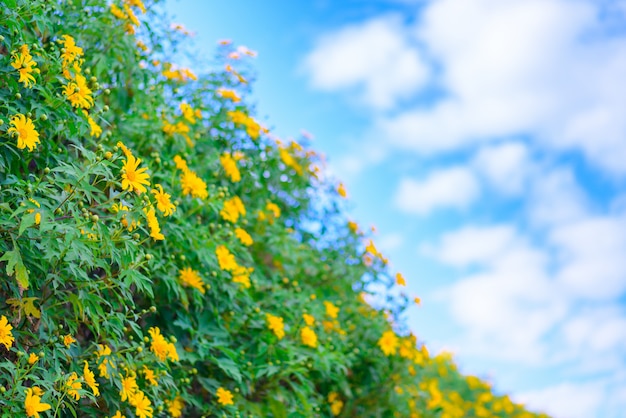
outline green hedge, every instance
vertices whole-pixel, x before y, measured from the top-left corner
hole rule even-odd
[[[343,186],[325,177],[322,159],[307,147],[307,139],[283,144],[258,122],[243,98],[249,93],[247,64],[253,52],[222,43],[213,72],[199,74],[171,63],[185,35],[183,28],[169,29],[168,22],[138,0],[107,2],[100,0],[1,0],[0,17],[0,290],[0,411],[3,417],[30,416],[141,417],[164,416],[306,417],[315,416],[370,417],[485,417],[534,416],[475,377],[460,375],[447,354],[431,357],[424,345],[407,333],[399,318],[413,299],[396,290],[405,280],[388,269],[386,260],[342,211]],[[388,289],[374,295],[370,289]]]

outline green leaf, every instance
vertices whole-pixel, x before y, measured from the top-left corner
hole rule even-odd
[[[19,285],[23,289],[28,289],[29,285],[28,271],[23,264],[19,248],[14,241],[14,250],[5,252],[5,253],[0,259],[0,261],[7,261],[6,273],[10,276],[14,274]]]
[[[226,374],[235,380],[240,384],[242,380],[242,376],[236,363],[231,360],[227,358],[219,358],[217,362],[218,367],[223,370]]]
[[[22,222],[21,220],[19,231],[17,236],[21,236],[24,231],[35,224],[35,217],[36,213],[31,213],[22,217]]]

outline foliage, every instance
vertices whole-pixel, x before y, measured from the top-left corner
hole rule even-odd
[[[396,289],[405,279],[391,276],[386,260],[341,211],[344,188],[325,178],[321,158],[306,148],[306,138],[284,145],[253,118],[253,112],[240,97],[249,93],[244,61],[251,51],[222,42],[217,58],[225,67],[199,75],[170,63],[185,35],[183,27],[167,28],[165,20],[138,0],[63,0],[2,0],[0,15],[0,213],[0,410],[3,416],[102,416],[387,417],[534,416],[475,377],[462,377],[446,354],[431,357],[425,346],[404,331],[399,318],[411,300]]]

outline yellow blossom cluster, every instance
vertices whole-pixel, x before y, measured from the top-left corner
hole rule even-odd
[[[5,283],[0,290],[5,309],[0,312],[0,369],[8,373],[0,378],[0,415],[42,418],[52,416],[104,416],[113,418],[171,416],[325,416],[456,417],[531,416],[476,377],[461,377],[449,354],[432,356],[415,336],[397,333],[408,296],[390,285],[407,286],[402,273],[392,274],[385,258],[355,222],[345,219],[339,198],[348,196],[343,183],[319,175],[324,157],[304,148],[308,139],[280,142],[261,126],[244,99],[247,70],[234,69],[237,60],[257,54],[244,47],[232,48],[227,41],[220,56],[227,68],[198,75],[163,60],[176,55],[180,34],[160,34],[162,27],[185,33],[182,25],[163,25],[157,12],[148,11],[141,0],[91,0],[81,9],[69,0],[42,2],[20,0],[9,10],[0,47],[4,49],[6,71],[0,73],[7,113],[0,121],[6,152],[0,154],[2,171],[0,265]],[[384,298],[358,297],[383,287],[390,289]],[[311,196],[322,196],[323,210]],[[382,308],[366,301],[385,301]]]
[[[239,170],[237,166],[237,159],[229,153],[225,153],[220,156],[220,162],[224,171],[230,180],[235,183],[241,181],[241,175]]]
[[[37,63],[34,61],[27,44],[23,44],[20,48],[19,52],[14,52],[12,55],[12,59],[11,66],[19,72],[19,79],[18,81],[23,83],[25,87],[30,88],[35,83],[35,79],[32,73],[38,72]]]
[[[224,202],[222,210],[220,211],[220,215],[223,219],[232,223],[236,223],[240,216],[246,216],[246,209],[241,200],[238,196],[234,196]]]
[[[288,147],[283,146],[283,144],[279,141],[277,141],[279,155],[281,160],[285,166],[292,168],[300,177],[303,173],[303,168],[300,162],[303,160],[302,155],[303,147],[295,141],[291,141]]]
[[[251,288],[250,276],[254,270],[252,267],[248,268],[238,264],[233,254],[223,245],[221,245],[216,248],[215,252],[218,263],[221,270],[230,272],[232,275],[232,281],[241,285],[245,288]]]
[[[131,7],[137,7],[142,13],[146,13],[146,8],[141,0],[124,0],[122,3],[122,9],[114,3],[111,3],[110,8],[111,14],[124,23],[127,34],[135,34],[136,28],[140,26],[140,23],[135,13]]]
[[[227,89],[223,88],[221,88],[217,90],[217,94],[222,98],[230,100],[235,103],[236,103],[242,100],[241,99],[234,90]]]
[[[180,179],[183,195],[190,195],[202,199],[206,199],[208,196],[207,184],[193,171],[189,169],[185,160],[177,155],[173,158],[177,168],[182,171]]]
[[[244,126],[248,135],[253,139],[258,139],[261,133],[261,132],[265,133],[269,132],[264,128],[257,122],[251,117],[245,113],[239,110],[229,111],[228,116],[233,123]]]
[[[189,80],[197,80],[198,78],[190,69],[186,68],[176,68],[173,64],[169,63],[165,63],[163,67],[162,75],[166,77],[169,80],[174,80],[182,82],[185,82]]]
[[[283,319],[282,317],[275,316],[271,314],[267,313],[266,316],[268,327],[276,336],[280,341],[285,335]]]

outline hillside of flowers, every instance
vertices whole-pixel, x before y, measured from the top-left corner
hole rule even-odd
[[[323,159],[308,147],[308,138],[281,141],[257,119],[245,98],[249,95],[249,69],[255,52],[223,41],[217,48],[217,57],[202,64],[213,69],[202,72],[173,63],[186,31],[168,23],[153,5],[137,0],[0,0],[0,416],[14,417],[535,417],[476,377],[460,375],[448,354],[431,355],[418,336],[410,335],[401,318],[407,306],[420,300],[402,291],[406,281],[400,272],[392,271],[368,234],[344,215],[344,186],[325,175]]]

